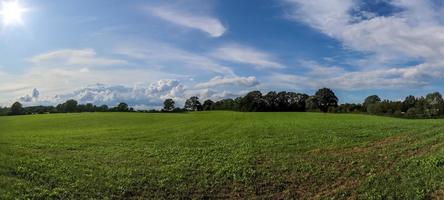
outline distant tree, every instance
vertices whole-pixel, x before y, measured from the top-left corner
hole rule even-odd
[[[63,108],[64,106],[64,112],[66,112],[70,113],[75,112],[77,111],[77,107],[78,103],[76,100],[70,99],[72,100],[69,100],[65,102]]]
[[[88,112],[95,112],[96,110],[96,106],[91,103],[87,103],[85,106],[85,111]]]
[[[292,92],[288,92],[287,94],[288,98],[288,111],[292,111],[305,112],[306,110],[306,100],[310,97],[306,94],[296,93]]]
[[[409,108],[406,113],[406,117],[411,118],[416,118],[417,116],[416,108],[412,107],[413,108]]]
[[[319,107],[317,105],[317,97],[315,96],[310,96],[306,99],[305,103],[307,112],[308,111],[315,111],[319,109]]]
[[[164,102],[164,106],[163,110],[169,112],[173,111],[175,107],[175,103],[173,99],[166,99]]]
[[[215,103],[211,100],[206,100],[205,102],[204,100],[203,106],[203,110],[206,111],[212,110],[214,109],[214,105]]]
[[[444,103],[444,101],[442,95],[438,92],[434,92],[426,95],[426,98],[425,98],[428,105],[429,109],[433,109],[435,112],[439,112],[442,107]]]
[[[103,105],[99,107],[98,106],[97,111],[101,112],[105,112],[109,111],[109,107],[107,105]]]
[[[381,102],[381,98],[380,100],[379,96],[375,95],[370,95],[372,96],[368,96],[364,101],[363,106],[366,112],[367,111],[369,110],[367,109],[369,105],[374,104]]]
[[[339,105],[338,110],[336,110],[340,113],[343,113],[362,112],[362,105],[360,104],[352,104],[347,103]]]
[[[11,115],[20,115],[25,114],[24,111],[22,104],[18,102],[16,102],[12,104],[11,109]]]
[[[378,115],[376,114],[381,114],[383,113],[382,108],[382,104],[374,103],[373,104],[369,104],[367,108],[367,111],[368,113]]]
[[[402,111],[405,112],[410,108],[411,108],[415,107],[417,98],[412,95],[410,95],[406,97],[402,104]]]
[[[123,102],[121,104],[120,102],[116,108],[118,112],[126,112],[130,111],[128,104],[127,104]]]
[[[291,97],[289,97],[287,92],[286,91],[282,91],[277,94],[277,98],[276,100],[278,104],[277,112],[278,111],[287,111],[289,108],[289,100],[290,102],[289,98]]]
[[[243,97],[240,103],[240,110],[245,112],[249,112],[266,111],[267,102],[264,100],[260,91],[252,91],[254,92],[250,92],[244,97]]]
[[[321,88],[323,89],[319,89],[315,94],[317,107],[323,112],[327,112],[330,106],[331,107],[337,107],[338,103],[338,99],[332,90],[328,88]]]
[[[199,98],[195,96],[192,97],[187,100],[186,100],[184,108],[187,110],[192,111],[200,111],[202,110],[202,106],[200,102],[199,103]]]
[[[266,103],[267,108],[267,111],[277,111],[279,108],[278,94],[274,91],[270,91],[272,92],[269,92],[263,97]]]

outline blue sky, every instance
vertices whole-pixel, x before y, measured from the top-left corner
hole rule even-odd
[[[360,102],[368,95],[377,94],[384,98],[398,100],[409,94],[422,95],[430,92],[443,90],[442,84],[444,75],[444,20],[442,3],[435,0],[381,0],[373,1],[351,0],[263,0],[247,1],[227,0],[147,1],[89,0],[67,1],[43,0],[0,0],[0,20],[0,105],[8,105],[17,100],[27,105],[56,104],[72,98],[84,103],[115,105],[122,100],[138,108],[148,108],[159,107],[164,99],[172,98],[181,104],[186,98],[196,95],[203,99],[211,98],[215,100],[243,95],[248,91],[257,90],[265,92],[272,90],[285,90],[312,94],[320,87],[330,87],[336,92],[342,102]],[[17,2],[22,11],[19,21],[6,23],[5,6]]]

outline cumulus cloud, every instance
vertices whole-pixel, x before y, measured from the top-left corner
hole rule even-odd
[[[212,16],[198,15],[192,13],[188,13],[181,10],[175,9],[168,7],[151,7],[147,9],[151,14],[169,22],[185,27],[190,28],[196,29],[207,33],[212,37],[220,37],[225,33],[226,29],[220,21],[220,20]]]
[[[209,88],[221,86],[228,86],[232,85],[244,87],[252,87],[258,85],[259,83],[256,78],[257,77],[252,76],[246,77],[226,77],[216,76],[207,82],[201,83],[195,85],[195,88]]]
[[[172,98],[179,102],[184,102],[184,86],[176,80],[163,79],[151,84],[137,84],[133,86],[118,85],[96,84],[85,87],[69,92],[62,93],[52,96],[46,96],[40,97],[40,92],[35,88],[30,96],[29,94],[19,98],[18,100],[28,106],[33,105],[55,105],[71,99],[77,100],[81,104],[91,103],[97,105],[104,105],[114,106],[121,102],[125,102],[132,106],[148,108],[157,108],[161,106],[165,98]]]
[[[251,65],[259,69],[280,69],[285,67],[275,60],[273,56],[267,53],[250,47],[239,45],[228,45],[217,49],[216,51],[212,53],[212,56],[219,59],[232,62]]]
[[[33,102],[39,101],[38,100],[40,93],[36,88],[34,88],[31,93],[31,95],[28,94],[19,98],[19,101],[22,102],[28,103]]]

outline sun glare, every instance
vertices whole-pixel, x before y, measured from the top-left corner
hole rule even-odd
[[[2,17],[3,25],[5,26],[22,25],[23,23],[23,17],[22,19],[23,14],[28,10],[22,6],[18,1],[19,0],[10,0],[8,1],[2,1],[0,9],[0,16]]]

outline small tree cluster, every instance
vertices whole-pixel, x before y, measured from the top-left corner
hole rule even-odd
[[[427,94],[426,97],[416,97],[412,95],[407,96],[403,101],[397,101],[381,100],[377,95],[373,95],[366,98],[363,104],[363,110],[371,114],[380,115],[385,115],[398,117],[415,118],[435,118],[440,116],[444,114],[444,101],[441,94],[438,92],[432,92],[434,93]]]
[[[17,102],[13,103],[10,108],[0,108],[0,115],[19,115],[34,114],[57,113],[63,113],[86,112],[132,112],[135,110],[129,107],[126,103],[120,103],[115,107],[109,108],[107,105],[97,106],[90,103],[84,104],[80,104],[75,100],[72,99],[60,104],[55,107],[51,106],[39,106],[23,107],[22,103]]]

